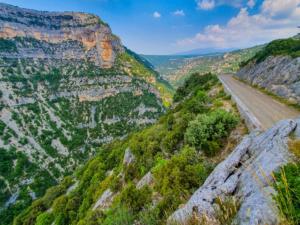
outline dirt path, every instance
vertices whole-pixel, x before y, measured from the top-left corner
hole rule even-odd
[[[300,117],[300,112],[279,102],[275,100],[271,97],[250,86],[243,83],[235,79],[230,75],[220,75],[219,78],[223,84],[227,86],[230,90],[231,94],[238,98],[248,109],[252,114],[260,123],[262,128],[266,129],[271,127],[277,122],[284,119],[288,119]]]

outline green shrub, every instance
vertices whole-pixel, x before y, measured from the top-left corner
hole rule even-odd
[[[150,189],[146,186],[140,189],[137,189],[135,185],[131,183],[121,192],[120,199],[121,204],[132,210],[134,212],[138,212],[143,209],[143,208],[146,204],[150,202],[152,193]]]
[[[51,225],[53,221],[53,215],[49,213],[45,212],[47,213],[43,213],[38,216],[36,221],[36,225]]]
[[[121,206],[116,209],[109,211],[109,212],[106,218],[103,223],[100,224],[104,225],[130,225],[134,224],[134,217],[132,213],[131,213],[129,209],[123,206]]]
[[[4,122],[0,121],[0,135],[1,137],[4,133],[4,132],[6,125]]]
[[[193,146],[211,156],[216,154],[220,148],[222,143],[221,144],[222,139],[228,137],[231,131],[238,123],[238,118],[232,114],[223,110],[218,109],[218,110],[212,112],[208,114],[201,114],[197,116],[195,120],[190,122],[185,134],[185,142]]]
[[[300,167],[300,163],[297,164],[291,163],[282,168],[281,171],[275,174],[275,181],[274,187],[278,194],[274,196],[277,203],[278,208],[283,218],[285,224],[292,225],[296,225],[300,224]]]
[[[300,57],[300,40],[291,38],[287,39],[283,39],[277,40],[271,42],[254,56],[254,57],[247,61],[241,63],[239,67],[243,67],[245,66],[250,62],[254,62],[259,63],[265,60],[267,57],[272,56],[282,55],[286,55],[290,56],[294,58],[296,57]]]
[[[156,166],[153,170],[153,175],[155,179],[155,189],[163,196],[163,200],[159,203],[158,207],[163,215],[164,217],[165,211],[171,212],[177,208],[179,204],[183,203],[190,195],[194,191],[202,184],[210,172],[210,168],[207,167],[198,153],[194,149],[189,147],[184,147],[180,153],[176,154],[169,160],[158,160]]]
[[[199,91],[199,89],[204,90],[208,90],[209,88],[219,82],[217,76],[210,73],[203,75],[198,73],[194,73],[188,78],[182,86],[178,88],[174,96],[174,102],[178,102],[182,100],[189,95],[195,94],[194,93],[195,91]]]
[[[17,50],[17,49],[16,45],[14,41],[2,38],[0,38],[0,52],[16,52]]]

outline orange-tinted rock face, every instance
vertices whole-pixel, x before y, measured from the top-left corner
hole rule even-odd
[[[1,16],[0,21],[0,38],[30,37],[38,40],[56,44],[62,43],[68,41],[76,41],[81,43],[88,58],[93,61],[98,65],[105,68],[109,68],[113,66],[117,53],[125,51],[119,39],[116,39],[108,26],[100,22],[100,20],[97,16],[81,13],[58,13],[42,12],[31,10],[23,9],[0,3],[0,12]],[[79,58],[83,58],[82,56],[78,56]]]
[[[113,51],[112,47],[111,42],[107,41],[102,41],[101,44],[102,51],[101,54],[102,61],[107,62],[109,63],[112,59],[113,55]]]

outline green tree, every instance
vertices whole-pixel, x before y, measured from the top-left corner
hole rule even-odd
[[[231,113],[227,112],[224,110],[219,109],[208,114],[201,114],[196,117],[196,119],[190,122],[185,134],[185,139],[186,143],[190,145],[195,147],[200,150],[204,151],[208,155],[213,155],[219,150],[221,146],[221,142],[222,138],[228,137],[231,131],[238,123],[238,118]]]

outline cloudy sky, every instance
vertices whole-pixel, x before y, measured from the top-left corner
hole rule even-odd
[[[90,12],[98,15],[112,27],[114,33],[121,37],[124,44],[131,49],[139,53],[150,54],[168,54],[187,51],[194,49],[203,49],[203,51],[210,49],[217,50],[248,47],[259,44],[265,43],[271,40],[279,38],[283,38],[295,35],[300,29],[296,28],[300,25],[300,0],[0,0],[0,2],[4,2],[27,8],[52,11],[77,11]]]

